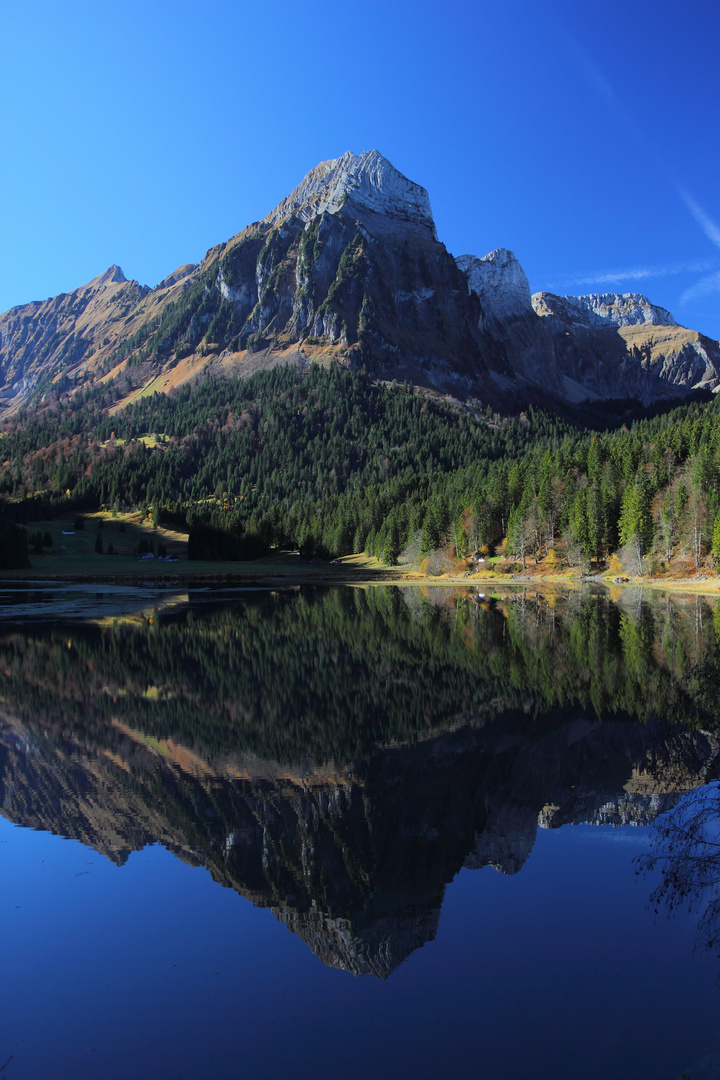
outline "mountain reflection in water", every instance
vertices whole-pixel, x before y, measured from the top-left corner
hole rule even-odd
[[[611,602],[605,594],[509,595],[492,601],[471,592],[383,587],[367,589],[310,589],[252,593],[227,601],[197,603],[132,622],[5,627],[0,637],[0,793],[4,816],[13,822],[78,839],[120,865],[132,851],[157,842],[261,906],[268,906],[328,965],[385,978],[412,951],[435,936],[445,887],[463,866],[517,873],[533,848],[537,828],[580,822],[626,825],[651,823],[690,791],[720,776],[718,611],[699,599]]]

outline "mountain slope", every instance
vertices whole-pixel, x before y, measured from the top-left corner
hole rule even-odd
[[[139,329],[178,297],[187,286],[195,268],[190,265],[180,268],[152,290],[126,278],[119,266],[113,265],[107,271],[70,293],[16,307],[0,316],[0,408],[7,412],[19,406],[43,383],[58,389],[65,388],[69,379],[77,386],[101,373],[109,358],[118,353],[131,354],[133,337]]]
[[[503,351],[506,363],[520,382],[562,400],[574,402],[623,397],[634,398],[648,404],[659,399],[678,397],[695,390],[716,390],[720,384],[720,343],[678,325],[669,311],[653,305],[644,294],[613,294],[559,297],[544,291],[531,296],[528,281],[514,253],[500,248],[479,259],[469,254],[456,259],[481,307],[483,330]]]
[[[532,297],[533,310],[544,320],[552,346],[552,353],[556,369],[567,387],[565,396],[573,401],[573,390],[579,401],[616,396],[633,397],[647,404],[659,399],[677,397],[695,390],[716,390],[720,384],[720,348],[717,342],[677,324],[668,311],[653,306],[645,296],[636,294],[571,297],[558,297],[548,293],[538,293]]]

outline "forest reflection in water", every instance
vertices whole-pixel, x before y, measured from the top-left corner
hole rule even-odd
[[[139,616],[81,622],[7,623],[0,634],[0,778],[3,814],[16,823],[78,839],[121,865],[131,852],[157,841],[188,863],[205,865],[216,881],[271,909],[328,965],[385,977],[415,948],[434,937],[446,885],[461,868],[492,866],[506,874],[521,870],[539,829],[574,823],[629,825],[658,823],[654,864],[665,872],[657,897],[672,900],[682,876],[671,852],[680,850],[679,835],[666,827],[685,792],[703,789],[706,840],[718,815],[716,776],[720,775],[720,609],[699,598],[648,599],[630,591],[616,604],[601,590],[540,595],[522,591],[487,597],[472,590],[381,588],[313,588],[249,592],[231,597],[203,594]],[[706,929],[713,924],[716,854],[702,883]]]

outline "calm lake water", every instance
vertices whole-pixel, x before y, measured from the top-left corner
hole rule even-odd
[[[718,1080],[720,1068],[720,607],[696,598],[645,596],[636,591],[534,595],[394,587],[157,592],[139,589],[53,588],[0,592],[0,839],[1,905],[0,1080],[150,1080],[474,1077],[507,1080]]]

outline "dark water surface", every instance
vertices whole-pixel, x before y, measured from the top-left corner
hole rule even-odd
[[[384,586],[135,596],[52,594],[0,597],[0,865],[1,881],[0,1078],[149,1078],[483,1077],[492,1080],[710,1080],[720,1075],[720,609],[697,598],[648,598],[626,590],[616,604],[604,593],[482,595]]]

